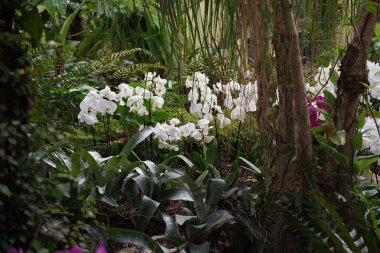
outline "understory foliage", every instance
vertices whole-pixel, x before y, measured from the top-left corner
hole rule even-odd
[[[270,1],[261,5],[261,1],[131,0],[39,0],[35,1],[0,1],[0,81],[2,88],[0,95],[0,250],[6,252],[121,252],[125,250],[160,252],[281,252],[296,244],[295,252],[380,252],[380,199],[378,183],[380,146],[380,67],[377,56],[380,42],[380,24],[369,35],[371,47],[361,63],[366,66],[365,81],[360,81],[360,90],[342,88],[342,80],[348,76],[343,62],[346,49],[334,34],[345,33],[348,44],[354,36],[360,12],[377,15],[379,1],[286,1]],[[347,129],[337,124],[341,93],[352,91],[358,103],[353,112],[354,120]],[[331,178],[342,178],[340,183],[349,185],[349,193],[338,192],[329,183]],[[295,139],[304,149],[292,145]],[[352,158],[346,148],[352,144]],[[282,237],[274,237],[271,231],[279,233]],[[309,154],[312,163],[304,163]],[[310,37],[308,44],[301,40]]]

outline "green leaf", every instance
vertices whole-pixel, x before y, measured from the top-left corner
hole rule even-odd
[[[260,174],[261,174],[261,170],[249,161],[246,159],[242,157],[239,157],[239,159],[243,161],[245,164],[249,166],[249,168],[244,167],[244,168],[249,170],[255,173]]]
[[[12,196],[11,195],[11,193],[8,187],[9,186],[3,185],[5,184],[0,184],[0,193],[8,197]]]
[[[206,166],[206,162],[200,154],[196,152],[193,152],[192,154],[193,162],[195,163],[196,167],[202,170],[202,171],[206,170],[207,164]]]
[[[114,207],[118,207],[118,204],[117,203],[113,198],[106,195],[103,195],[100,200],[105,203],[109,205]]]
[[[172,156],[167,159],[161,163],[163,164],[167,164],[172,160],[180,159],[186,163],[189,167],[193,167],[194,166],[193,162],[183,155],[174,155],[176,156]]]
[[[48,12],[53,18],[56,12],[58,14],[61,16],[63,16],[66,14],[66,10],[69,3],[69,0],[45,0],[44,3],[44,5]]]
[[[60,193],[63,196],[67,198],[71,197],[70,196],[70,191],[71,187],[70,183],[60,183],[62,184],[57,184],[56,187],[58,188],[56,188]]]
[[[71,154],[71,173],[73,177],[78,177],[80,174],[82,168],[82,164],[80,158],[81,157],[79,153],[77,152],[75,152]]]
[[[133,136],[131,138],[125,146],[121,152],[121,155],[125,156],[127,158],[137,145],[146,139],[149,135],[153,133],[153,128],[151,127],[147,127],[137,133]]]
[[[236,160],[233,164],[229,173],[227,176],[225,182],[226,180],[227,189],[231,189],[234,185],[239,175],[239,170],[238,163]]]
[[[97,161],[94,159],[92,155],[87,152],[86,150],[82,149],[80,153],[84,160],[86,160],[89,165],[89,167],[92,172],[95,176],[96,181],[97,185],[102,186],[104,185],[106,180],[105,179],[102,174],[100,167]]]
[[[186,234],[189,241],[191,242],[195,242],[204,241],[204,237],[206,236],[206,230],[207,226],[208,225],[204,224],[195,225],[199,223],[193,224],[189,222],[188,221],[185,225]]]
[[[224,210],[218,210],[206,217],[205,221],[207,225],[206,233],[208,234],[209,233],[214,229],[216,228],[220,228],[225,223],[233,221],[235,219],[228,211]]]
[[[353,145],[356,150],[360,150],[362,148],[363,138],[363,134],[359,132],[356,132],[353,137]]]
[[[338,73],[335,69],[331,68],[330,71],[330,80],[336,87],[338,84],[339,75]]]
[[[209,165],[214,165],[217,154],[217,143],[215,140],[209,147],[207,151],[206,160],[206,164]]]
[[[30,11],[23,11],[22,14],[21,18],[19,23],[20,23],[21,28],[30,35],[32,40],[32,44],[35,46],[39,43],[42,35],[43,29],[43,22],[41,17],[36,8],[35,8]]]
[[[357,128],[359,129],[363,128],[364,124],[365,124],[366,112],[361,112],[363,113],[360,113],[357,119]]]
[[[197,216],[182,215],[176,214],[175,213],[175,218],[176,224],[180,225],[181,226],[185,224],[186,222],[196,220],[197,218]]]
[[[143,163],[151,172],[152,173],[154,182],[157,183],[159,182],[160,171],[159,170],[155,163],[152,162],[147,160],[148,161],[143,161]]]
[[[370,167],[371,165],[379,160],[379,156],[377,155],[370,155],[366,156],[361,156],[354,158],[354,171],[358,174],[360,174],[364,172],[368,172],[370,169]]]
[[[75,10],[74,12],[70,14],[62,26],[58,36],[57,39],[57,41],[63,44],[65,44],[65,42],[67,35],[69,29],[76,16],[79,12],[81,8],[86,2],[86,0],[84,0]]]
[[[148,224],[150,222],[149,221],[156,211],[160,204],[160,203],[153,200],[146,196],[143,196],[140,207],[140,215],[136,225],[138,230],[144,230]]]
[[[169,113],[165,111],[158,111],[153,114],[155,115],[153,115],[156,122],[166,121],[170,119],[171,117],[170,113]]]
[[[365,8],[368,12],[376,14],[377,12],[378,7],[378,3],[377,3],[373,1],[370,1],[366,3]]]
[[[333,108],[335,104],[336,99],[334,95],[330,92],[326,90],[322,93],[324,93],[324,96],[326,100],[326,104],[330,107],[328,108]]]
[[[151,187],[149,179],[146,175],[139,175],[131,179],[137,184],[140,189],[144,194],[149,195],[150,191],[150,187]]]
[[[160,202],[163,202],[168,200],[172,200],[177,201],[177,200],[186,201],[194,201],[193,197],[191,196],[187,190],[178,188],[174,188],[176,189],[171,189],[161,192],[160,197]]]
[[[178,231],[175,220],[169,215],[164,213],[161,213],[161,214],[166,226],[166,232],[167,232],[169,236],[178,237],[180,238],[181,237]]]
[[[219,200],[226,185],[225,181],[222,179],[211,179],[207,193],[206,200],[207,209],[206,212],[208,212],[214,208]]]
[[[169,181],[177,179],[182,177],[183,175],[173,172],[164,172],[161,176],[160,183],[164,183]]]
[[[346,142],[346,134],[345,130],[339,130],[341,131],[336,131],[335,133],[330,136],[329,135],[329,140],[333,143],[337,145],[344,145]]]
[[[154,241],[151,237],[141,232],[135,230],[116,228],[109,228],[104,231],[105,236],[106,236],[110,239],[116,242],[123,243],[131,243],[149,250],[156,253],[164,253],[164,252],[158,243]]]
[[[209,172],[210,171],[206,170],[196,179],[195,183],[201,186],[201,184],[202,186],[205,179],[206,179],[209,173]]]

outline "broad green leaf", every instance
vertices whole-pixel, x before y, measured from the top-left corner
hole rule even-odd
[[[182,177],[183,175],[173,172],[164,172],[161,176],[160,183],[164,183],[169,181],[177,179]]]
[[[206,170],[196,179],[195,183],[201,186],[202,184],[203,186],[203,184],[209,173],[209,172],[210,171]]]
[[[151,237],[141,232],[135,230],[116,228],[109,228],[104,231],[104,235],[110,239],[116,242],[123,243],[131,243],[138,246],[151,250],[152,252],[159,253],[164,253],[159,244],[152,239],[151,238]]]
[[[244,162],[247,166],[248,166],[250,167],[245,169],[248,169],[253,172],[259,174],[261,174],[261,170],[249,161],[246,159],[242,157],[240,157],[238,158]]]
[[[173,200],[178,201],[176,200],[187,201],[194,201],[193,197],[189,194],[189,192],[185,189],[175,188],[177,189],[172,189],[166,190],[160,193],[160,202],[168,201],[169,200]]]
[[[206,217],[205,221],[207,225],[207,230],[206,228],[207,233],[209,233],[215,228],[219,228],[224,224],[232,221],[235,219],[228,211],[224,210],[218,210]]]
[[[149,195],[150,191],[150,187],[151,187],[149,179],[146,175],[139,175],[131,179],[137,184],[139,188],[144,194]]]
[[[161,214],[166,226],[166,231],[168,234],[168,235],[176,237],[181,237],[178,231],[175,220],[169,215],[164,213],[161,213]]]
[[[363,113],[360,113],[357,119],[357,128],[359,129],[363,128],[364,124],[365,124],[366,112],[361,112]]]
[[[155,120],[155,121],[159,122],[169,120],[171,116],[170,113],[169,113],[165,111],[156,111],[153,116]]]
[[[114,207],[118,207],[118,205],[116,201],[111,197],[106,195],[103,195],[100,200],[105,203],[109,205]]]
[[[98,163],[93,157],[93,156],[86,151],[87,150],[82,149],[80,153],[83,158],[89,165],[89,167],[92,172],[95,176],[96,181],[97,185],[102,186],[105,184],[105,179],[102,174],[100,167]]]
[[[176,224],[177,224],[181,226],[187,222],[190,221],[196,220],[197,218],[197,216],[193,216],[183,215],[175,214],[175,218]]]
[[[186,163],[189,167],[193,167],[194,166],[193,162],[183,155],[174,155],[176,156],[172,156],[167,159],[161,163],[163,164],[167,164],[172,160],[180,159]]]
[[[326,104],[330,107],[328,108],[333,108],[335,104],[336,99],[334,95],[330,92],[326,90],[322,93],[324,93],[324,96],[326,100]]]
[[[159,177],[160,173],[159,169],[156,165],[156,164],[152,162],[147,160],[148,161],[143,161],[143,164],[151,171],[153,178],[154,182],[157,183],[159,182]]]
[[[336,87],[338,84],[339,75],[338,73],[335,69],[331,68],[330,71],[330,80]]]
[[[373,1],[370,1],[366,3],[365,8],[368,12],[376,14],[377,12],[378,7],[378,3],[377,3]]]
[[[35,8],[30,11],[23,11],[22,14],[20,21],[20,25],[24,31],[28,33],[31,37],[33,45],[36,46],[40,41],[42,35],[43,29],[43,22],[41,17],[36,8]]]
[[[127,158],[137,145],[146,139],[149,135],[153,133],[153,128],[151,127],[147,127],[137,133],[133,136],[131,138],[125,146],[121,152],[121,155],[126,157]]]
[[[209,165],[214,165],[216,157],[217,157],[217,143],[215,140],[209,147],[207,151],[206,160],[206,164]]]
[[[84,0],[75,10],[73,13],[71,13],[65,21],[61,28],[60,32],[57,38],[57,41],[63,44],[65,44],[66,37],[70,27],[76,16],[79,12],[81,8],[86,2],[86,0]]]
[[[138,230],[144,230],[148,224],[150,222],[149,221],[156,211],[160,204],[160,203],[153,200],[146,196],[143,196],[140,207],[140,215],[136,225]]]
[[[336,131],[335,133],[330,136],[329,135],[329,140],[333,143],[337,145],[344,145],[346,142],[346,132],[343,130],[339,130],[341,131]]]
[[[226,185],[225,181],[222,179],[211,179],[208,189],[206,199],[207,211],[205,212],[208,212],[214,208],[219,200]]]
[[[230,171],[226,178],[226,183],[227,189],[231,189],[234,185],[239,175],[239,168],[238,163],[239,162],[235,161],[232,166]]]
[[[361,156],[354,158],[354,171],[359,174],[364,173],[362,172],[367,172],[371,169],[370,168],[371,165],[379,160],[379,156],[377,155],[370,155],[366,156]]]
[[[58,14],[61,16],[63,16],[66,14],[66,10],[69,3],[69,0],[45,0],[44,3],[44,5],[48,12],[53,18],[56,12]]]
[[[188,221],[185,225],[186,234],[189,241],[197,242],[198,241],[204,241],[206,235],[207,235],[206,231],[207,227],[207,225],[203,223],[203,224],[196,225],[189,222]],[[198,224],[197,222],[196,224]]]
[[[363,134],[360,132],[356,132],[353,137],[353,145],[356,150],[360,150],[362,148],[363,138]]]
[[[195,163],[196,167],[202,170],[202,171],[206,170],[206,162],[200,154],[196,152],[193,152],[192,154],[193,162]]]
[[[71,154],[71,173],[73,177],[78,177],[80,174],[82,167],[82,165],[80,157],[81,157],[79,153],[77,152],[75,152]]]

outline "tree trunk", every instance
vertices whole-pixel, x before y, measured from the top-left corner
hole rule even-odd
[[[259,139],[260,142],[263,146],[263,156],[262,165],[267,171],[269,168],[273,157],[270,149],[271,147],[272,139],[270,135],[270,130],[271,126],[270,121],[269,85],[271,81],[272,70],[269,47],[270,43],[269,34],[269,25],[265,21],[272,16],[262,12],[271,12],[271,7],[267,2],[263,3],[259,3],[259,0],[255,0],[249,3],[251,11],[250,11],[252,23],[250,26],[251,30],[251,40],[253,41],[254,63],[256,75],[258,97],[257,106],[257,120],[260,128]]]
[[[322,176],[323,180],[321,183],[327,191],[333,194],[337,192],[349,199],[353,183],[352,179],[353,175],[353,159],[355,154],[355,150],[353,144],[353,138],[356,131],[357,123],[356,119],[359,106],[362,95],[366,88],[362,83],[368,84],[368,80],[367,61],[378,13],[372,13],[363,8],[358,24],[355,27],[355,32],[354,37],[351,43],[348,47],[340,67],[341,75],[338,81],[338,85],[337,98],[335,108],[335,126],[338,131],[343,130],[346,132],[346,140],[345,145],[337,147],[339,151],[343,153],[347,158],[347,164],[339,164],[335,163],[332,157],[328,157],[326,162],[327,178]],[[335,196],[330,196],[331,200]],[[380,2],[377,0],[376,3]]]
[[[276,152],[276,166],[270,187],[272,202],[279,204],[285,205],[289,202],[283,193],[291,192],[302,195],[308,192],[312,186],[311,184],[314,180],[314,169],[312,143],[310,126],[306,98],[306,93],[297,30],[292,7],[288,0],[278,0],[274,45],[276,55],[279,93],[279,113],[277,127]],[[281,213],[277,212],[275,207],[271,206],[267,214],[267,218],[265,224],[273,246],[270,252],[302,252],[305,248],[305,241],[301,240],[297,231],[293,228],[287,225],[285,220]]]

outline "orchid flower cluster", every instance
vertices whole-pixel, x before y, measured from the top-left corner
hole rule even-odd
[[[333,68],[331,65],[327,67],[319,69],[319,73],[315,77],[315,85],[306,84],[306,87],[309,92],[317,96],[312,100],[308,95],[307,100],[310,117],[310,123],[312,127],[320,125],[320,120],[324,120],[322,109],[326,111],[329,109],[324,104],[325,98],[319,94],[325,90],[330,92],[335,95],[336,93],[336,86],[332,82],[330,76]],[[380,120],[372,117],[367,117],[364,125],[361,131],[363,134],[363,148],[370,150],[374,155],[380,155],[380,147],[379,132]],[[369,88],[370,96],[380,101],[380,65],[371,61],[367,61]],[[339,76],[340,74],[339,69],[335,65],[334,69]]]
[[[202,141],[205,143],[209,143],[213,141],[214,137],[209,135],[209,129],[213,128],[209,125],[210,121],[206,119],[202,119],[198,121],[197,125],[190,122],[183,125],[179,126],[180,120],[176,118],[170,120],[169,124],[165,123],[157,123],[153,130],[154,132],[154,138],[159,140],[159,149],[167,149],[175,151],[179,150],[177,143],[181,138],[192,138],[197,141]]]
[[[231,120],[239,120],[244,123],[247,112],[252,112],[256,111],[256,102],[257,100],[255,84],[249,83],[244,86],[233,80],[223,86],[220,82],[213,85],[213,90],[209,86],[209,80],[205,74],[196,71],[193,76],[188,76],[186,82],[186,87],[190,89],[188,96],[188,100],[191,102],[190,113],[211,121],[213,118],[213,112],[217,114],[217,117],[220,123],[220,128],[223,128],[231,123]],[[217,95],[221,93],[224,97],[224,107],[231,109],[230,119],[224,116],[222,107],[218,104]],[[238,96],[234,98],[234,94],[238,94]]]
[[[370,86],[370,93],[372,97],[378,100],[380,100],[380,66],[378,63],[370,62],[372,61],[367,61],[368,73],[368,78]]]
[[[214,114],[219,122],[219,126],[222,130],[226,126],[231,124],[231,120],[237,119],[243,122],[246,116],[246,113],[256,111],[256,103],[257,99],[255,91],[255,86],[250,83],[241,86],[237,81],[232,81],[224,85],[217,83],[210,88],[208,76],[200,72],[195,72],[193,76],[188,76],[185,83],[186,87],[190,89],[188,96],[190,103],[189,112],[199,118],[196,124],[191,122],[181,125],[179,119],[175,118],[171,119],[169,123],[157,123],[154,129],[154,138],[159,140],[159,149],[167,149],[175,151],[179,149],[176,143],[183,138],[192,138],[197,141],[201,141],[205,143],[213,142],[214,136],[209,135],[209,130],[214,127],[209,125],[214,119]],[[218,104],[218,95],[221,94],[225,97],[224,104],[224,108],[232,109],[230,115],[231,119],[225,116],[221,105]],[[237,97],[232,97],[237,94]]]
[[[167,79],[163,79],[155,73],[150,72],[145,75],[146,87],[147,89],[140,87],[132,87],[126,83],[122,83],[118,86],[119,92],[117,93],[113,92],[108,85],[98,92],[95,88],[88,93],[80,104],[80,108],[81,110],[78,116],[79,122],[84,122],[89,125],[93,125],[99,122],[97,117],[98,113],[105,115],[113,115],[117,108],[117,102],[121,106],[126,106],[133,112],[141,116],[145,116],[149,114],[144,101],[151,100],[151,109],[153,110],[162,108],[164,101],[163,96],[166,92]]]
[[[380,148],[379,131],[378,127],[380,126],[380,121],[379,119],[375,119],[372,117],[367,117],[364,125],[362,129],[363,137],[363,148],[368,149],[369,149],[372,154],[376,155],[380,155]]]
[[[332,82],[330,74],[334,71],[340,76],[340,71],[337,63],[334,67],[330,65],[327,67],[320,67],[318,73],[314,76],[315,82],[314,86],[306,82],[306,89],[313,94],[317,94],[322,93],[325,89],[334,95],[336,95],[337,88]],[[368,75],[368,79],[370,87],[369,88],[370,93],[373,98],[380,100],[380,65],[371,61],[367,61]]]
[[[317,74],[314,76],[315,84],[316,85],[311,85],[308,83],[306,83],[306,90],[315,95],[319,94],[323,94],[323,91],[327,90],[328,91],[335,96],[337,88],[333,83],[330,75],[333,71],[340,75],[340,71],[337,65],[337,64],[333,67],[331,64],[327,67],[320,67]]]

